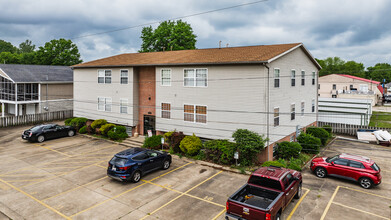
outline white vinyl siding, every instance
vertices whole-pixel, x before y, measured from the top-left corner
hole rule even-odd
[[[206,69],[184,69],[184,86],[187,87],[207,87],[208,70]]]
[[[164,86],[171,86],[171,70],[169,69],[162,69],[161,72],[161,85]]]

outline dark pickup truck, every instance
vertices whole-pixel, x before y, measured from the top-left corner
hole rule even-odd
[[[300,172],[288,169],[269,166],[271,167],[262,167],[252,173],[248,181],[248,183],[243,186],[231,196],[228,199],[226,206],[226,219],[236,219],[259,220],[263,219],[268,220],[280,220],[282,212],[293,198],[300,198],[302,194],[302,177]]]

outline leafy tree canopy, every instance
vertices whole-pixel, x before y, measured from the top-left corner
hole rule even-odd
[[[0,40],[0,53],[4,52],[8,52],[13,53],[17,51],[17,48],[14,46],[9,42],[2,40]]]
[[[151,26],[143,28],[141,35],[142,43],[141,48],[138,52],[149,52],[169,50],[179,50],[196,49],[195,45],[196,41],[196,35],[194,35],[191,26],[187,23],[179,20],[177,21],[164,21],[154,30]]]
[[[322,66],[322,68],[319,73],[319,76],[321,76],[338,73],[339,74],[347,74],[361,77],[365,77],[365,71],[364,73],[365,68],[363,64],[352,61],[345,62],[345,61],[338,57],[329,57],[323,60],[317,59],[316,59],[318,63]]]
[[[76,45],[70,40],[62,39],[57,39],[59,40],[54,39],[49,42],[45,43],[44,47],[39,47],[36,56],[36,63],[43,65],[60,65],[69,66],[81,63],[80,54]]]
[[[19,44],[19,53],[29,53],[34,52],[36,46],[33,43],[32,45],[32,41],[27,39],[26,41]]]
[[[391,65],[387,63],[377,63],[375,66],[367,68],[367,78],[369,78],[373,80],[378,81],[383,83],[383,79],[385,79],[386,83],[389,82],[391,82]]]

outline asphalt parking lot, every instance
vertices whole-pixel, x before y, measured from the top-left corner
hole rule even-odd
[[[0,219],[32,219],[224,219],[225,203],[228,197],[247,181],[248,176],[224,171],[200,165],[191,161],[174,157],[172,165],[168,170],[155,172],[146,176],[137,184],[119,182],[106,177],[107,161],[116,153],[127,148],[121,145],[110,143],[104,140],[94,140],[79,135],[74,137],[52,140],[39,144],[22,141],[19,134],[28,127],[16,127],[7,129],[0,129]],[[355,183],[333,178],[318,179],[307,169],[303,171],[303,184],[304,194],[301,200],[293,200],[283,213],[283,219],[389,219],[391,200],[391,159],[391,149],[383,147],[341,140],[336,140],[323,154],[333,155],[339,152],[352,153],[368,156],[376,161],[382,170],[383,182],[380,186],[366,191]]]

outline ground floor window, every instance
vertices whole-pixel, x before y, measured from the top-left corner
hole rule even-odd
[[[170,118],[171,104],[169,103],[161,103],[161,117],[163,118],[170,119],[171,117]]]
[[[206,123],[207,121],[207,106],[189,105],[184,105],[184,121],[194,122],[199,123]]]

